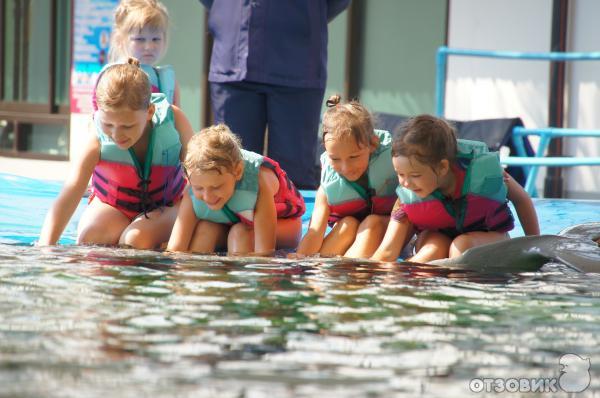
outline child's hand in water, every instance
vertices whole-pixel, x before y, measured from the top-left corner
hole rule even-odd
[[[288,253],[286,257],[289,259],[301,260],[307,258],[305,257],[309,257],[307,255],[299,253],[295,253],[295,252],[293,253]]]
[[[35,241],[34,243],[33,241],[33,246],[37,248],[41,253],[46,254],[53,254],[58,253],[63,251],[65,249],[63,249],[57,245],[48,245],[40,244],[39,241]]]
[[[274,249],[273,251],[255,252],[246,252],[248,253],[240,252],[228,252],[227,255],[233,257],[274,257],[275,253]]]

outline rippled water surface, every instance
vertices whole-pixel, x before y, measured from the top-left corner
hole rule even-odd
[[[558,265],[550,265],[535,273],[495,274],[404,264],[384,265],[326,260],[295,261],[222,258],[67,245],[44,250],[30,246],[50,199],[37,196],[38,210],[29,207],[30,194],[10,192],[15,201],[2,201],[0,224],[0,396],[45,397],[174,397],[345,397],[484,396],[468,391],[472,378],[559,378],[559,356],[572,352],[591,359],[591,384],[586,393],[589,397],[600,389],[600,274],[580,274]],[[71,224],[64,242],[72,241],[74,230]],[[0,187],[0,199],[7,199],[7,192]],[[568,396],[559,390],[555,396]]]

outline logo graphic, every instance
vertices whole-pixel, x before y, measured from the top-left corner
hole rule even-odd
[[[560,374],[558,383],[561,389],[566,392],[572,393],[576,393],[584,391],[589,386],[591,379],[589,371],[591,365],[589,358],[583,358],[576,354],[569,353],[561,356],[559,360]]]
[[[524,393],[555,393],[559,391],[559,388],[568,393],[578,393],[583,391],[589,387],[591,380],[590,370],[591,364],[589,358],[583,358],[576,354],[569,353],[562,355],[559,359],[559,368],[560,374],[558,378],[475,378],[470,381],[469,386],[470,390],[475,393],[486,392],[504,393],[505,392],[513,393],[517,392]]]

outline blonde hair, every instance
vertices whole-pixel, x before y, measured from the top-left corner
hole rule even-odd
[[[194,172],[218,171],[221,174],[223,169],[233,174],[236,166],[242,161],[241,145],[240,140],[225,124],[217,124],[204,129],[192,137],[187,146],[187,153],[184,162],[184,166],[188,175]]]
[[[108,57],[110,62],[117,62],[130,55],[127,52],[127,43],[129,38],[129,34],[133,31],[140,31],[146,27],[163,31],[166,49],[168,44],[167,37],[169,22],[168,12],[165,6],[157,0],[121,0],[114,13],[114,23],[112,32]]]
[[[147,109],[150,105],[151,91],[151,87],[149,79],[146,73],[141,69],[139,61],[134,58],[129,58],[126,63],[112,65],[108,67],[99,75],[95,90],[96,101],[98,109],[116,109],[125,106],[134,111]]]
[[[328,108],[323,117],[323,133],[322,138],[324,142],[329,139],[334,139],[336,140],[348,137],[353,137],[358,145],[363,146],[368,146],[374,134],[374,124],[373,119],[370,113],[363,105],[356,101],[352,101],[347,103],[341,103],[341,97],[338,95],[333,95],[325,102]]]

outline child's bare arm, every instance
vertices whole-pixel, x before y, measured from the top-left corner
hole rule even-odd
[[[412,226],[407,217],[405,217],[400,220],[391,219],[389,223],[383,239],[380,245],[371,258],[372,260],[393,262],[397,259],[404,246]],[[397,200],[394,210],[401,204]]]
[[[189,121],[183,112],[176,106],[172,106],[173,113],[174,119],[175,127],[178,132],[180,136],[180,141],[182,145],[182,148],[180,156],[180,160],[184,161],[187,150],[187,145],[189,141],[194,134],[193,129]]]
[[[275,207],[274,196],[277,192],[278,184],[272,171],[267,169],[261,168],[259,174],[259,185],[258,196],[255,208],[254,217],[254,252],[259,255],[270,255],[275,250],[276,244],[277,213]]]
[[[509,175],[505,173],[505,181],[507,185],[508,192],[507,197],[513,204],[515,208],[521,224],[526,235],[539,235],[540,231],[537,214],[532,200],[525,190]]]
[[[83,149],[72,164],[70,173],[65,182],[59,195],[46,215],[38,243],[38,245],[52,245],[56,244],[78,205],[88,185],[91,176],[95,167],[99,161],[100,155],[100,144],[97,138],[90,133],[88,139]]]
[[[322,188],[318,188],[316,195],[313,210],[309,226],[307,232],[302,239],[297,249],[297,254],[306,255],[311,255],[319,252],[323,243],[328,220],[330,213],[329,207],[326,196]]]
[[[185,190],[178,212],[176,220],[172,230],[166,250],[174,252],[181,252],[188,251],[193,234],[198,221],[194,212],[191,198],[190,198],[188,190]]]

